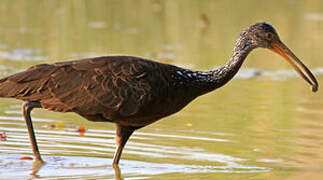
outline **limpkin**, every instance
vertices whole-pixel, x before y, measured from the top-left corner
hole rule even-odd
[[[58,112],[74,112],[91,121],[112,122],[116,124],[116,141],[117,147],[113,161],[114,166],[118,164],[123,149],[128,139],[134,131],[150,124],[162,118],[179,111],[197,97],[212,91],[226,84],[238,71],[248,54],[257,47],[267,48],[282,56],[296,71],[299,75],[311,85],[314,93],[318,88],[318,82],[310,71],[281,41],[275,29],[269,23],[261,22],[250,26],[241,33],[236,43],[232,56],[225,65],[217,69],[209,71],[195,71],[182,68],[173,65],[160,63],[138,57],[128,56],[107,56],[50,64],[41,64],[31,67],[25,71],[10,76],[0,80],[0,97],[7,97],[19,99],[24,101],[22,108],[24,118],[26,122],[34,156],[36,161],[43,162],[39,152],[32,124],[30,113],[33,108],[41,108]]]

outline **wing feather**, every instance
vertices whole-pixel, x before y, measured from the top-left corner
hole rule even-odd
[[[152,100],[153,96],[151,93],[153,82],[154,62],[143,60],[139,58],[131,57],[111,56],[109,57],[104,57],[59,63],[38,65],[31,68],[25,71],[0,80],[0,96],[5,97],[11,97],[24,100],[39,101],[44,108],[55,111],[64,112],[73,111],[85,116],[95,116],[100,113],[107,118],[111,118],[115,115],[119,115],[125,117],[133,115],[137,113]]]

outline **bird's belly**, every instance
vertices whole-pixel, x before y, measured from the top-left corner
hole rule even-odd
[[[140,110],[138,113],[128,117],[123,117],[117,122],[120,124],[127,126],[139,127],[143,127],[155,122],[160,119],[175,113],[181,110],[182,109],[190,102],[195,98],[182,98],[177,100],[171,99],[165,99],[161,101],[158,101],[151,103]]]

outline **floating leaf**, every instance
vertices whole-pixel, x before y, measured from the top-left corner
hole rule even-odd
[[[33,158],[28,156],[24,156],[19,158],[21,160],[33,160]]]

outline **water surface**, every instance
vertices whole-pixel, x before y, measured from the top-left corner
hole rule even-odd
[[[120,162],[120,171],[111,167],[115,144],[114,124],[89,122],[74,113],[56,113],[43,110],[34,110],[32,116],[40,150],[46,164],[36,172],[31,160],[20,160],[21,157],[31,157],[31,149],[25,125],[21,113],[21,101],[10,99],[0,99],[0,133],[5,133],[7,138],[0,142],[0,179],[22,179],[33,178],[56,179],[246,179],[318,179],[323,176],[323,100],[323,94],[320,90],[314,95],[308,86],[281,58],[267,50],[258,49],[251,53],[238,75],[228,85],[197,99],[182,111],[136,132],[127,144]],[[197,1],[191,0],[167,1],[119,1],[115,0],[103,1],[7,1],[0,1],[0,73],[2,77],[24,70],[31,65],[104,55],[126,54],[149,58],[162,62],[198,70],[212,69],[224,64],[230,55],[235,41],[242,29],[258,21],[268,21],[276,27],[282,39],[313,71],[321,83],[323,65],[321,49],[323,40],[323,3],[319,1],[271,1],[260,3],[256,1]],[[81,126],[86,126],[86,131],[84,135],[74,131]]]

